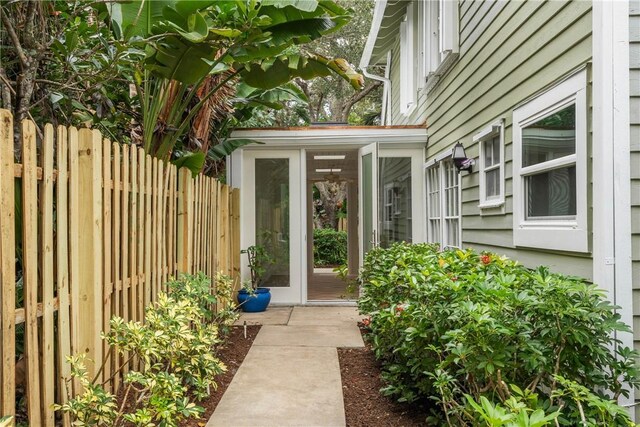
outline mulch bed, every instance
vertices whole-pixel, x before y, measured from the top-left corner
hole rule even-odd
[[[339,348],[338,353],[342,378],[346,423],[348,427],[369,427],[376,426],[403,427],[426,426],[425,420],[428,415],[427,409],[414,404],[400,403],[382,395],[379,391],[384,385],[380,377],[381,367],[379,363],[375,358],[370,346],[365,339],[365,348]]]
[[[224,393],[230,384],[234,376],[244,359],[261,327],[261,325],[247,325],[247,338],[245,339],[243,335],[243,326],[233,326],[229,335],[226,339],[224,346],[219,350],[218,355],[220,359],[227,367],[227,371],[223,374],[216,377],[216,381],[218,385],[217,390],[213,391],[208,399],[197,403],[206,410],[200,419],[189,419],[180,424],[183,427],[200,427],[204,426],[213,413]]]

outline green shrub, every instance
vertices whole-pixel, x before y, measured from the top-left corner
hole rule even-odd
[[[504,409],[513,396],[513,385],[529,396],[539,395],[540,399],[527,406],[526,416],[540,416],[560,411],[558,422],[562,425],[581,425],[581,411],[590,415],[598,425],[628,425],[629,419],[624,411],[601,410],[596,407],[615,406],[610,401],[628,393],[622,382],[637,386],[639,373],[634,361],[637,354],[613,338],[616,331],[629,332],[612,305],[606,301],[604,292],[580,279],[551,273],[544,266],[532,271],[509,259],[487,253],[479,254],[471,250],[450,250],[439,252],[437,246],[397,244],[388,249],[375,248],[367,254],[360,279],[363,287],[359,307],[361,312],[370,316],[370,338],[376,355],[384,364],[385,393],[407,402],[423,399],[435,400],[441,410],[439,415],[454,425],[521,425],[483,423],[471,401],[483,409],[483,396],[498,410]],[[575,385],[583,387],[592,394],[580,402],[575,393],[566,392]]]
[[[331,229],[314,229],[314,266],[338,266],[346,263],[347,257],[347,233],[343,231],[338,231]]]
[[[219,326],[228,325],[234,318],[231,280],[222,274],[217,276],[216,287],[212,289],[210,279],[201,273],[195,276],[185,275],[167,284],[171,294],[159,293],[157,301],[146,309],[144,323],[129,321],[114,316],[111,320],[109,332],[102,336],[111,347],[102,365],[115,350],[129,357],[124,363],[128,363],[135,356],[140,363],[140,370],[130,371],[125,378],[124,400],[133,393],[133,405],[124,413],[125,406],[117,407],[115,397],[96,382],[99,376],[90,381],[85,368],[83,355],[67,358],[72,370],[72,377],[79,379],[83,392],[63,405],[57,405],[55,409],[70,413],[77,425],[116,426],[132,424],[140,426],[154,425],[167,427],[176,426],[184,419],[200,415],[204,410],[189,399],[202,400],[216,387],[215,377],[225,371],[226,367],[214,354],[215,347],[220,343]],[[220,313],[212,310],[213,302],[225,308]]]

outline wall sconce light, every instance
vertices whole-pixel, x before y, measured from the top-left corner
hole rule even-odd
[[[472,172],[472,168],[475,164],[475,160],[471,158],[467,158],[463,145],[459,141],[454,147],[452,151],[452,157],[454,164],[459,171],[466,170],[471,173]]]

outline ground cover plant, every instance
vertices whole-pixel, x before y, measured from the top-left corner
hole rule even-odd
[[[184,275],[168,284],[169,293],[159,293],[157,301],[146,309],[144,322],[125,321],[119,317],[113,317],[110,322],[111,330],[102,336],[111,347],[103,362],[103,367],[114,350],[125,356],[123,366],[136,358],[139,368],[129,371],[124,378],[124,395],[121,402],[99,382],[100,372],[91,380],[86,368],[84,354],[67,357],[72,370],[72,375],[82,387],[82,392],[63,405],[56,405],[56,409],[70,414],[75,425],[91,426],[152,425],[169,427],[178,425],[183,420],[200,415],[204,410],[196,404],[216,389],[216,377],[225,371],[226,367],[215,355],[214,350],[222,341],[221,327],[228,328],[236,318],[232,295],[233,284],[231,279],[223,275],[217,275],[214,288],[208,277],[201,273],[197,275]],[[220,311],[211,309],[214,303],[223,307]]]
[[[332,229],[314,229],[314,266],[338,266],[346,263],[347,259],[347,233],[344,231],[339,231]]]
[[[452,249],[440,252],[437,246],[425,244],[397,244],[387,249],[375,248],[367,254],[360,279],[363,289],[359,307],[370,329],[369,336],[377,358],[383,362],[384,393],[406,402],[432,399],[440,410],[433,416],[436,424],[502,426],[586,425],[633,426],[625,409],[616,404],[617,397],[628,394],[625,384],[638,385],[637,353],[621,345],[615,334],[630,332],[602,291],[581,279],[552,273],[545,267],[529,270],[516,262],[494,254]]]

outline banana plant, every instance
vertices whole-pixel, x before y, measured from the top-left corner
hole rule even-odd
[[[146,55],[143,69],[134,78],[142,109],[144,147],[150,154],[168,161],[202,109],[206,107],[212,97],[216,101],[224,91],[241,84],[256,89],[252,93],[254,106],[259,103],[259,95],[265,95],[261,105],[272,107],[283,100],[274,100],[272,90],[286,84],[295,78],[309,79],[334,73],[348,81],[354,89],[362,89],[363,79],[345,60],[326,58],[304,50],[304,44],[343,27],[350,19],[349,12],[330,0],[230,0],[208,1],[180,0],[136,0],[111,3],[109,7],[114,30],[116,34],[145,49]],[[232,145],[228,145],[213,152],[228,152]],[[208,84],[206,92],[201,90],[205,81],[216,83]]]

